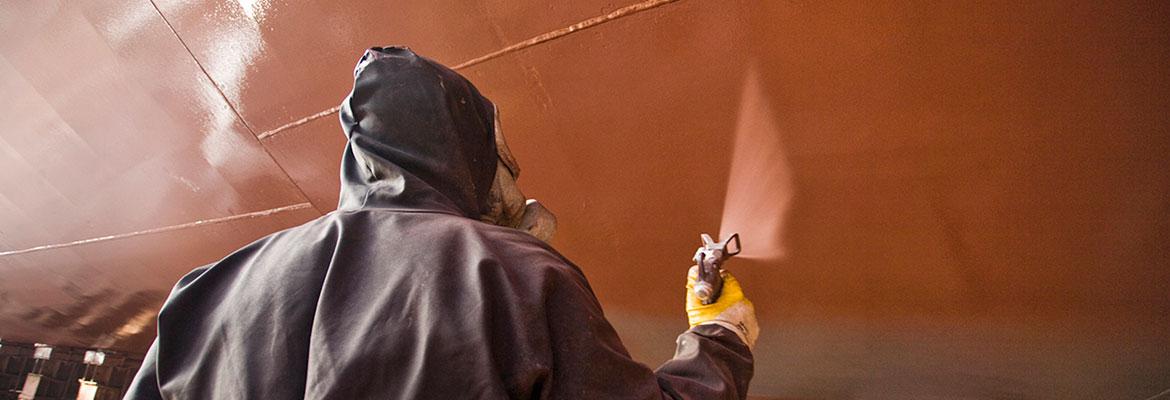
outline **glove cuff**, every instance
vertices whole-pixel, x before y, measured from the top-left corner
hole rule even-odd
[[[749,341],[747,336],[746,327],[741,327],[728,321],[716,320],[709,321],[703,322],[695,326],[710,325],[717,325],[723,327],[736,334],[738,338],[749,347],[749,350],[754,350],[754,341]]]

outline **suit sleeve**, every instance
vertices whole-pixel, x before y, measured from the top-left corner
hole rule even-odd
[[[156,339],[149,349],[138,372],[131,383],[124,397],[124,400],[162,400],[157,375],[157,351],[158,341]]]
[[[551,398],[672,399],[745,399],[753,370],[753,360],[749,349],[734,333],[718,326],[699,326],[679,335],[675,356],[655,371],[633,360],[604,316],[599,303],[582,274],[574,268],[570,271],[563,270],[550,284],[546,305],[554,361]]]

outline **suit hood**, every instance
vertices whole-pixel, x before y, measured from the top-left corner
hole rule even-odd
[[[404,210],[439,211],[477,218],[488,209],[488,194],[494,178],[498,158],[494,138],[494,106],[466,79],[452,70],[402,47],[375,47],[366,51],[355,68],[353,90],[340,107],[339,115],[347,141],[341,167],[341,194],[338,209],[388,208]]]

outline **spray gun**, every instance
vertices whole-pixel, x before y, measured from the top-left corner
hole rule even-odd
[[[741,249],[738,233],[732,234],[726,241],[718,242],[704,232],[701,236],[702,244],[695,253],[693,260],[698,267],[698,276],[693,287],[693,292],[703,305],[708,305],[716,302],[721,294],[723,283],[721,264],[729,258],[740,253]]]

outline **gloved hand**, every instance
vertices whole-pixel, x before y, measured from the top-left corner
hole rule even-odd
[[[714,304],[705,305],[693,294],[693,288],[698,275],[698,266],[692,266],[688,272],[686,302],[686,309],[689,323],[691,327],[706,324],[716,324],[729,329],[737,334],[749,347],[753,348],[759,332],[759,328],[752,303],[744,297],[743,291],[736,279],[727,271],[722,271],[723,283],[721,294]]]

